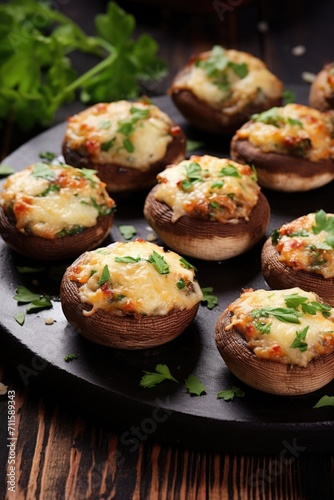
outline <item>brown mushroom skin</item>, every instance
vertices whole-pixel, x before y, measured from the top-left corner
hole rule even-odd
[[[262,273],[269,286],[274,289],[280,289],[291,288],[297,286],[305,290],[312,291],[333,307],[334,305],[334,278],[325,278],[320,274],[310,272],[301,270],[297,270],[279,261],[279,254],[269,237],[262,248],[261,257],[261,263]]]
[[[334,159],[329,159],[317,162],[310,161],[304,158],[291,155],[269,152],[264,152],[259,148],[255,147],[251,142],[246,139],[239,139],[236,134],[232,139],[230,152],[232,160],[245,164],[252,164],[256,169],[258,177],[258,182],[262,187],[283,192],[295,192],[312,190],[325,185],[334,180]]]
[[[98,163],[93,161],[91,156],[88,151],[71,149],[64,139],[62,149],[65,162],[78,168],[86,168],[96,170],[99,177],[102,181],[106,183],[106,188],[110,194],[126,194],[151,188],[156,182],[156,176],[161,171],[169,164],[181,161],[185,158],[186,152],[186,137],[182,129],[178,125],[174,124],[171,126],[172,138],[167,147],[164,157],[158,161],[150,165],[148,169],[144,171],[134,168],[127,167],[116,163]]]
[[[215,339],[216,345],[229,370],[238,378],[248,385],[263,392],[284,396],[296,396],[310,393],[321,388],[330,382],[334,377],[334,357],[332,353],[316,358],[309,362],[306,367],[292,366],[269,360],[258,358],[248,346],[246,341],[236,328],[232,327],[230,330],[226,331],[226,327],[230,324],[231,318],[231,311],[225,310],[218,319],[215,330]]]
[[[250,103],[245,106],[242,111],[234,114],[224,113],[224,109],[219,109],[211,107],[205,102],[197,98],[190,90],[174,88],[173,83],[169,91],[169,93],[175,105],[187,120],[198,129],[211,134],[222,135],[233,135],[235,131],[247,121],[252,114],[261,112],[275,106],[279,106],[282,102],[282,98],[272,99],[268,98],[266,102],[256,105]],[[174,81],[181,77],[183,72],[179,72]]]
[[[91,316],[84,316],[83,311],[90,310],[90,306],[81,302],[78,291],[78,284],[70,280],[68,269],[62,279],[60,290],[60,297],[63,312],[68,321],[73,327],[78,329],[80,334],[88,340],[98,344],[114,348],[128,350],[139,350],[159,346],[171,341],[180,335],[194,319],[198,311],[199,303],[189,309],[180,310],[174,309],[166,315],[112,315],[101,309],[97,309]],[[74,266],[80,260],[80,256],[72,265]]]
[[[173,212],[167,204],[157,201],[154,196],[157,186],[155,186],[147,196],[144,206],[144,216],[157,235],[172,249],[183,255],[209,261],[216,261],[228,259],[241,254],[256,244],[264,235],[270,219],[270,206],[265,196],[260,192],[257,205],[253,208],[248,221],[241,219],[225,223],[200,220],[186,215],[182,216],[174,222],[171,221]]]
[[[6,244],[18,253],[29,258],[47,261],[61,260],[78,256],[84,251],[91,250],[97,247],[107,238],[114,220],[114,213],[107,215],[98,217],[97,222],[94,226],[86,228],[81,232],[77,234],[51,238],[53,239],[44,238],[31,234],[27,234],[23,233],[16,228],[15,223],[9,219],[2,208],[0,206],[0,234]]]
[[[309,99],[309,105],[323,112],[334,109],[334,90],[328,89],[328,81],[330,77],[333,82],[334,78],[333,73],[329,72],[334,70],[334,62],[326,64],[322,69],[317,75],[310,88]]]

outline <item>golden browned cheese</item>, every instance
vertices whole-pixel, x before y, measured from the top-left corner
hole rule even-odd
[[[273,152],[298,156],[308,159],[315,162],[334,158],[334,149],[333,126],[328,116],[318,110],[299,104],[287,104],[286,106],[273,108],[257,115],[253,115],[252,119],[235,133],[238,139],[247,139],[251,144],[265,152]]]
[[[241,294],[240,298],[227,307],[232,314],[231,322],[227,329],[233,326],[244,336],[249,347],[257,357],[276,361],[280,363],[305,367],[311,360],[334,351],[334,309],[322,302],[316,294],[296,288],[281,290],[250,290]]]

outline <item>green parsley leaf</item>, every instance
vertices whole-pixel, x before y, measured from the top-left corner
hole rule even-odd
[[[61,190],[61,186],[57,184],[50,184],[43,192],[38,195],[40,197],[44,197],[50,195],[48,194],[54,192],[58,192]]]
[[[266,323],[258,321],[254,321],[253,324],[257,331],[258,331],[262,334],[269,334],[271,329],[272,323]]]
[[[312,407],[315,408],[319,408],[329,406],[329,407],[332,406],[334,407],[334,396],[330,396],[324,395],[326,396],[321,397],[319,401]]]
[[[287,123],[292,126],[304,127],[303,126],[303,125],[301,121],[300,120],[289,117],[287,119]]]
[[[243,397],[245,396],[245,392],[239,388],[233,385],[232,385],[231,389],[223,390],[218,392],[217,397],[219,399],[224,399],[225,401],[234,400],[235,397]]]
[[[283,105],[289,104],[290,103],[294,103],[296,100],[296,96],[294,92],[288,89],[285,89],[283,92],[282,96],[283,98]]]
[[[17,313],[14,317],[15,321],[20,325],[23,326],[23,325],[25,321],[25,312],[21,312]]]
[[[189,263],[184,257],[180,257],[180,259],[179,260],[182,266],[187,269],[192,269],[196,270],[196,267]]]
[[[124,239],[129,240],[136,234],[138,233],[133,225],[121,225],[118,227],[120,232]]]
[[[180,278],[176,283],[177,288],[180,290],[184,289],[186,287],[186,283],[183,278]]]
[[[186,143],[186,151],[189,153],[202,148],[206,145],[204,143],[200,141],[190,140],[188,139]]]
[[[181,183],[181,185],[184,190],[188,190],[192,187],[194,183],[203,181],[202,180],[202,170],[199,164],[195,162],[191,162],[190,164],[186,164],[185,167],[185,171],[186,179],[184,179]]]
[[[163,256],[162,256],[154,250],[150,256],[149,255],[148,262],[152,264],[153,264],[157,271],[161,274],[168,274],[170,271],[170,267],[166,261]]]
[[[110,280],[111,277],[110,274],[109,270],[108,265],[105,265],[103,269],[99,280],[98,281],[98,285],[101,286]]]
[[[224,181],[218,181],[211,184],[211,189],[215,189],[215,188],[219,189],[223,187],[224,185]]]
[[[285,118],[278,113],[278,107],[274,107],[261,113],[251,115],[251,120],[257,122],[261,122],[263,123],[272,125],[278,128],[284,125],[286,121]]]
[[[308,347],[308,345],[305,341],[307,333],[309,329],[309,325],[307,325],[304,329],[298,332],[296,332],[296,336],[294,340],[290,346],[290,348],[297,348],[302,352],[306,351]]]
[[[109,120],[103,120],[99,125],[99,127],[97,128],[104,130],[109,129],[111,127],[111,123],[113,123]]]
[[[172,376],[170,371],[167,365],[162,364],[158,364],[155,368],[155,372],[144,371],[145,375],[144,374],[140,381],[140,386],[146,388],[150,388],[166,380],[169,380],[178,383],[178,381]]]
[[[19,286],[16,288],[16,292],[13,298],[20,303],[27,303],[31,302],[35,300],[39,300],[41,296],[42,295],[34,293],[24,286]]]
[[[246,63],[235,63],[231,61],[229,61],[228,65],[239,78],[241,79],[245,78],[248,74],[249,72],[248,67]]]
[[[43,272],[45,269],[45,267],[43,266],[34,267],[26,266],[17,266],[16,268],[19,273],[22,274],[26,274]]]
[[[312,227],[312,230],[314,234],[318,234],[322,231],[326,231],[326,232],[334,234],[334,217],[332,216],[327,216],[326,212],[322,209],[315,213],[315,219],[316,225]]]
[[[32,171],[32,175],[37,178],[42,178],[46,180],[51,182],[55,180],[57,176],[57,173],[48,165],[44,163],[40,162],[35,164]]]
[[[101,143],[101,151],[108,152],[111,148],[112,147],[115,140],[115,138],[113,138],[105,142]]]
[[[16,171],[11,167],[9,166],[4,164],[0,164],[0,177],[5,177],[10,175],[14,173]]]
[[[97,185],[96,184],[96,180],[92,177],[98,172],[94,169],[82,168],[80,171],[83,177],[88,180],[91,184],[93,186]]]
[[[280,307],[276,308],[272,307],[263,307],[265,308],[255,309],[251,311],[251,315],[255,318],[260,318],[262,317],[266,318],[272,315],[277,319],[282,322],[299,324],[300,322],[298,318],[302,314],[294,309],[290,308],[284,308]]]
[[[120,257],[116,256],[115,258],[115,262],[124,263],[136,263],[140,261],[141,259],[141,257],[139,255],[138,257],[126,256]]]
[[[29,304],[26,310],[27,313],[31,313],[39,311],[45,309],[49,309],[53,307],[49,296],[45,295],[43,295],[38,299],[32,300]]]
[[[271,240],[273,245],[276,246],[278,242],[281,237],[281,235],[279,229],[274,229],[271,234]]]
[[[57,157],[56,153],[51,152],[47,151],[43,152],[40,152],[39,154],[39,158],[48,161],[46,162],[51,162]]]
[[[227,167],[224,167],[221,169],[219,174],[224,176],[228,176],[240,178],[242,177],[237,168],[232,164],[228,164]]]
[[[186,378],[185,383],[186,387],[189,394],[194,395],[200,396],[204,394],[205,394],[206,390],[205,386],[201,383],[197,376],[191,374]]]
[[[289,309],[290,308],[297,309],[300,305],[306,303],[308,300],[308,298],[304,296],[302,296],[296,293],[292,293],[294,294],[286,295],[285,294],[284,299],[285,303]]]
[[[218,303],[218,297],[212,293],[213,291],[213,287],[205,287],[201,289],[203,294],[203,296],[202,303],[206,303],[208,309],[213,309]]]
[[[66,354],[68,355],[64,356],[64,361],[66,362],[70,362],[76,359],[78,359],[79,355],[80,354]]]

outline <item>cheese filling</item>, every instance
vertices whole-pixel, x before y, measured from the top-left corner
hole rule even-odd
[[[192,62],[188,69],[175,84],[175,88],[190,90],[197,98],[207,103],[212,107],[220,109],[226,114],[236,114],[249,104],[262,104],[267,98],[276,99],[282,95],[282,84],[275,75],[270,72],[262,61],[248,53],[234,50],[226,50],[216,45],[211,51],[203,54]]]
[[[236,132],[237,139],[247,139],[251,144],[265,152],[271,152],[291,155],[308,159],[315,162],[334,158],[334,146],[333,125],[329,117],[317,110],[300,104],[288,104],[283,107],[276,107],[259,114],[253,115],[249,122]]]
[[[98,164],[112,163],[144,171],[148,169],[153,164],[162,159],[165,155],[169,144],[172,140],[172,134],[176,134],[180,129],[174,126],[170,118],[156,106],[143,101],[133,102],[123,100],[115,102],[97,104],[69,118],[65,136],[65,142],[67,146],[85,156],[89,156],[90,160]]]
[[[271,360],[286,364],[305,367],[311,360],[334,351],[334,309],[322,302],[316,294],[295,287],[291,289],[275,291],[257,290],[246,291],[234,302],[227,308],[232,314],[231,322],[226,331],[234,327],[243,334],[249,347],[257,357]]]
[[[316,213],[312,213],[301,217],[289,223],[285,224],[273,232],[272,237],[272,241],[279,255],[279,261],[296,270],[300,270],[313,273],[320,274],[325,278],[334,278],[334,214],[326,214],[322,209]]]
[[[93,170],[79,169],[65,165],[52,165],[40,162],[33,165],[8,177],[3,186],[3,190],[0,194],[0,204],[9,219],[14,221],[17,229],[26,235],[30,234],[44,238],[50,239],[78,233],[89,227],[96,225],[98,217],[111,214],[115,208],[115,202],[108,195],[104,184],[95,174]]]
[[[248,220],[251,211],[258,201],[260,189],[255,180],[255,174],[248,165],[242,165],[225,158],[219,158],[206,155],[202,156],[193,156],[189,159],[167,168],[157,176],[158,186],[154,196],[157,201],[166,203],[173,211],[172,222],[184,215],[206,220],[222,222],[235,222],[241,218]]]
[[[171,251],[165,252],[160,246],[139,239],[131,242],[118,242],[106,247],[85,253],[78,264],[71,270],[69,278],[79,285],[78,291],[81,302],[92,307],[89,311],[84,311],[84,315],[92,315],[96,310],[101,309],[112,315],[154,315],[163,316],[175,309],[179,310],[190,309],[201,301],[203,297],[201,289],[195,278],[195,270],[193,266],[177,254]]]

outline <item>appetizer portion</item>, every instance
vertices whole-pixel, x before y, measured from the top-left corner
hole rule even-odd
[[[283,88],[282,82],[268,70],[264,62],[249,53],[235,50],[226,50],[220,46],[214,46],[212,50],[200,53],[190,59],[185,68],[176,75],[169,90],[171,96],[175,104],[188,121],[203,131],[219,134],[233,134],[236,129],[249,119],[250,115],[281,104]]]
[[[315,213],[311,213],[283,225],[274,231],[263,246],[261,258],[263,275],[269,285],[273,288],[287,288],[291,286],[297,286],[314,292],[321,296],[325,301],[334,306],[334,214],[326,214],[322,209]]]
[[[275,394],[292,396],[309,393],[322,387],[334,379],[334,310],[313,292],[307,292],[297,287],[281,290],[247,290],[223,312],[217,322],[215,335],[217,348],[231,372],[241,380],[251,386],[262,391]]]
[[[114,219],[115,203],[106,191],[105,184],[96,176],[95,171],[87,169],[79,169],[66,165],[55,165],[42,162],[37,162],[7,178],[0,193],[0,234],[6,243],[19,253],[28,257],[45,260],[54,260],[77,256],[84,251],[97,247],[108,235]]]
[[[275,107],[262,113],[253,115],[249,121],[236,131],[231,143],[231,156],[236,161],[254,165],[258,173],[258,181],[261,186],[275,190],[288,192],[305,191],[323,186],[331,181],[334,177],[334,149],[333,122],[330,117],[323,113],[310,107],[298,104],[288,104],[282,107]]]
[[[326,111],[334,109],[334,62],[325,65],[322,69],[317,75],[310,88],[309,101],[309,105],[321,111]]]
[[[144,189],[154,186],[157,173],[165,168],[168,163],[181,160],[185,157],[186,149],[186,138],[181,128],[170,119],[168,115],[146,99],[133,102],[122,100],[109,103],[99,103],[69,118],[63,142],[63,154],[66,162],[77,167],[84,167],[96,169],[100,177],[106,184],[109,192],[122,193]]]
[[[158,183],[147,196],[144,207],[145,218],[154,230],[169,247],[185,255],[205,260],[224,260],[243,253],[257,243],[265,233],[270,218],[270,208],[256,181],[256,174],[249,165],[242,165],[225,158],[219,158],[207,155],[201,156],[194,156],[189,159],[168,167],[157,176]]]
[[[164,251],[162,247],[144,240],[138,239],[130,242],[117,242],[107,247],[84,253],[66,270],[61,283],[61,302],[64,314],[70,323],[79,329],[82,335],[93,342],[121,349],[139,349],[157,346],[168,342],[181,334],[194,318],[203,297],[201,289],[195,277],[195,268],[182,257],[172,251]]]

